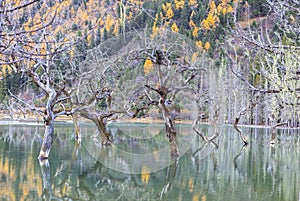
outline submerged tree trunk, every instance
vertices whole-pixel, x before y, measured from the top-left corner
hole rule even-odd
[[[159,101],[154,101],[146,91],[146,95],[151,102],[156,102],[155,106],[156,105],[159,108],[162,113],[163,118],[165,123],[166,132],[170,145],[172,156],[178,156],[177,136],[177,132],[176,132],[174,119],[171,116],[170,110],[169,109],[166,104],[167,104],[168,100],[167,101],[167,96],[169,92],[167,88],[163,86],[157,87],[159,88],[154,88],[148,85],[145,85],[145,87],[154,91],[159,94]]]
[[[277,121],[275,120],[277,120],[274,114],[271,114],[269,117],[271,129],[270,128],[271,136],[270,144],[276,144],[276,129],[277,127],[287,125],[287,123],[277,123]]]
[[[76,140],[80,143],[81,136],[80,131],[79,123],[78,118],[79,120],[79,114],[77,113],[73,113],[72,116],[73,122],[75,129],[75,136]]]
[[[97,127],[101,137],[101,141],[102,145],[109,145],[111,144],[110,133],[107,131],[106,126],[106,122],[105,124],[104,119],[105,118],[101,117],[99,118],[95,120],[94,119],[94,123],[95,123]]]
[[[234,129],[238,132],[241,139],[244,143],[245,145],[248,144],[248,140],[246,138],[243,134],[242,131],[237,127],[239,126],[237,126],[241,117],[241,116],[245,114],[245,112],[240,112],[238,117],[236,117],[233,125]]]
[[[101,141],[102,145],[110,145],[111,143],[110,137],[110,133],[106,130],[106,127],[105,118],[112,116],[114,114],[102,115],[98,115],[95,113],[91,111],[82,110],[80,113],[81,116],[94,122],[97,127],[99,133],[101,137]]]
[[[195,132],[201,137],[204,142],[208,143],[209,141],[205,135],[198,129],[198,125],[201,119],[201,116],[198,114],[196,119],[194,121],[192,127]]]
[[[244,143],[245,145],[249,143],[247,139],[243,134],[241,130],[238,128],[238,124],[240,120],[241,117],[247,114],[246,113],[246,112],[251,111],[252,111],[254,107],[258,104],[260,100],[260,96],[255,96],[253,100],[252,98],[250,101],[250,105],[248,107],[241,110],[238,115],[235,119],[234,123],[233,124],[234,129],[239,133],[241,139]]]
[[[52,88],[49,87],[49,80],[47,80],[48,84],[47,85],[46,91],[48,95],[48,98],[46,106],[44,121],[45,128],[43,142],[41,147],[40,152],[38,159],[41,160],[47,159],[49,155],[51,148],[54,136],[54,121],[55,117],[53,109],[55,101],[56,101],[57,95],[56,91]]]
[[[54,136],[54,120],[52,119],[48,120],[45,120],[45,128],[43,142],[41,147],[39,156],[39,160],[43,160],[48,158],[51,148]]]
[[[172,117],[169,109],[166,105],[166,99],[167,95],[166,93],[162,93],[160,98],[159,105],[160,106],[164,121],[165,121],[165,125],[167,136],[169,140],[171,151],[172,156],[177,157],[179,153],[178,154],[177,137],[177,133],[175,127],[175,123]],[[163,92],[166,90],[160,90]]]

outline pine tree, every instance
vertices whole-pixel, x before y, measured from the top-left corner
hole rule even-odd
[[[8,91],[7,91],[6,76],[4,76],[2,80],[0,82],[0,102],[3,103],[7,96]]]
[[[99,26],[97,29],[96,37],[95,46],[98,46],[101,42],[101,30]]]
[[[189,30],[189,23],[190,19],[189,18],[192,11],[190,7],[189,6],[187,1],[185,1],[185,3],[180,15],[180,25],[179,23],[180,30]]]

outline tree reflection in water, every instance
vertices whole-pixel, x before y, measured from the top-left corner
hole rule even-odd
[[[6,126],[1,126],[0,133],[0,191],[2,200],[98,200],[230,200],[234,201],[243,200],[276,200],[280,201],[299,200],[300,182],[300,152],[299,148],[300,138],[297,130],[279,130],[277,136],[280,144],[270,147],[267,129],[245,129],[250,141],[247,146],[241,147],[238,135],[234,135],[232,128],[223,129],[215,143],[203,144],[203,141],[197,138],[185,154],[178,159],[173,159],[169,166],[152,172],[150,164],[144,163],[140,166],[139,172],[122,172],[114,170],[104,165],[115,157],[119,157],[119,161],[130,170],[130,161],[118,154],[118,150],[113,147],[91,146],[94,142],[90,138],[94,129],[89,126],[83,129],[83,144],[77,144],[74,138],[72,126],[57,127],[52,156],[43,165],[36,159],[39,149],[38,135],[43,133],[42,127]],[[129,152],[134,146],[139,154],[149,150],[154,152],[162,148],[164,141],[164,134],[158,135],[148,141],[131,139],[138,136],[138,132],[128,138],[114,127],[115,131],[115,146]],[[188,136],[190,132],[182,129],[182,137],[178,139],[180,148]],[[83,145],[88,145],[99,154],[91,155]],[[159,160],[159,156],[153,155],[153,161]],[[93,143],[87,144],[85,140]]]

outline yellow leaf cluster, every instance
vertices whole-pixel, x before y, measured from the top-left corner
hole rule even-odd
[[[210,8],[209,13],[214,14],[216,13],[216,7],[217,9],[216,5],[214,1],[212,1],[209,6],[209,10]]]
[[[188,2],[190,7],[197,7],[198,3],[197,4],[197,0],[189,0],[189,2]]]
[[[130,21],[132,20],[133,16],[133,14],[131,10],[127,16],[127,20]]]
[[[185,1],[183,0],[175,0],[175,9],[177,10],[185,8],[184,7],[184,5]]]
[[[153,69],[153,65],[152,61],[148,58],[147,58],[144,63],[144,73],[148,73]]]
[[[189,192],[193,192],[194,188],[194,182],[192,177],[191,176],[188,180],[188,186]]]
[[[157,13],[152,27],[152,35],[150,36],[154,37],[159,31],[159,28],[157,26],[158,19],[158,15]]]
[[[92,34],[90,32],[87,36],[87,41],[90,46],[92,42]]]
[[[196,45],[198,49],[202,50],[203,49],[203,45],[202,41],[196,41]]]
[[[174,22],[171,27],[171,30],[176,33],[180,30],[179,29],[175,22]]]
[[[193,31],[192,32],[193,37],[196,37],[194,38],[198,37],[199,29],[198,27],[194,27]]]
[[[191,17],[189,23],[190,27],[196,27],[196,25],[193,21]]]
[[[200,195],[199,193],[195,194],[194,194],[192,198],[192,201],[199,201]]]
[[[167,19],[171,19],[174,15],[174,13],[172,9],[172,4],[168,2],[164,3],[166,4],[162,4],[162,8],[165,14],[165,16]]]
[[[63,8],[69,7],[71,5],[72,1],[70,0],[63,0],[65,1],[61,1],[63,2],[61,3]]]
[[[206,42],[204,46],[204,49],[207,50],[210,48],[210,43],[208,42]]]
[[[112,19],[110,14],[108,14],[106,18],[105,25],[106,30],[109,32],[111,28],[114,23],[114,20]]]
[[[169,8],[171,7],[171,3],[167,2],[165,3],[167,4],[162,4],[162,8],[165,13],[166,13]]]
[[[196,41],[196,45],[199,50],[204,50],[202,49],[208,50],[209,49],[211,45],[210,44],[208,41],[204,43],[206,44],[203,45],[203,42],[199,40],[200,41]]]
[[[6,76],[6,71],[8,71],[8,73],[11,73],[12,69],[9,65],[2,65],[2,70],[1,68],[2,72],[2,75]]]
[[[169,19],[171,19],[174,15],[174,13],[171,7],[169,7],[166,13],[166,17]]]
[[[207,30],[215,29],[219,22],[219,16],[222,12],[223,15],[225,15],[228,13],[233,13],[234,11],[234,10],[231,5],[232,1],[233,0],[221,0],[217,7],[214,1],[211,1],[209,5],[209,10],[207,18],[202,21],[201,24],[202,29]],[[236,0],[234,0],[235,3]]]
[[[209,30],[213,28],[216,28],[217,24],[219,21],[219,20],[218,16],[214,15],[211,13],[209,13],[206,19],[203,20],[201,24],[201,27],[206,30]]]
[[[218,5],[217,10],[218,14],[219,14],[223,13],[221,14],[226,15],[228,13],[233,13],[234,11],[231,5],[230,6],[231,0],[222,0],[220,4]]]

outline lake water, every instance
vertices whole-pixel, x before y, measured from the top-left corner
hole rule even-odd
[[[74,141],[74,130],[72,124],[56,124],[56,137],[48,160],[41,165],[37,159],[40,146],[40,138],[43,134],[43,127],[36,125],[0,125],[0,200],[128,200],[173,200],[213,201],[300,201],[300,131],[296,129],[284,130],[278,130],[277,143],[274,147],[269,145],[270,136],[268,129],[254,128],[241,128],[250,140],[250,144],[243,147],[238,135],[229,125],[217,128],[219,135],[214,144],[205,144],[194,134],[189,125],[178,125],[178,147],[180,156],[177,160],[172,157],[169,144],[165,136],[163,125],[157,124],[112,124],[108,127],[113,135],[113,145],[108,147],[102,147],[99,142],[99,138],[94,138],[96,129],[93,124],[81,124],[81,131],[83,135],[81,146]],[[209,135],[216,131],[213,127],[203,126],[202,131]]]

